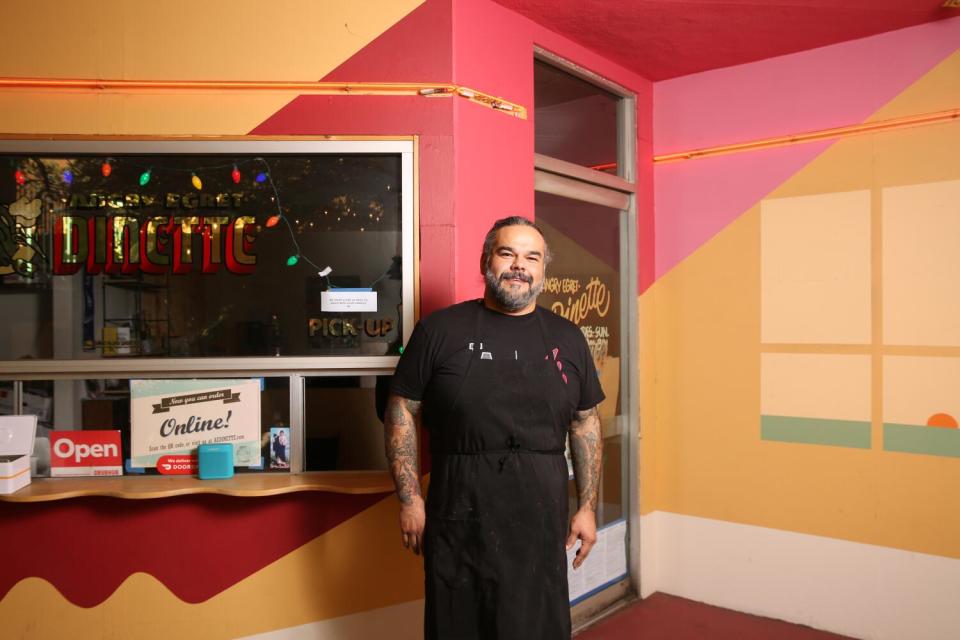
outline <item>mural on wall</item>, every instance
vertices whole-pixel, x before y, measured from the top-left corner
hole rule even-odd
[[[960,457],[960,434],[956,401],[960,362],[954,351],[960,342],[960,268],[951,240],[960,236],[960,179],[862,190],[768,199],[760,204],[761,282],[761,439],[871,449],[871,422],[882,423],[882,446],[884,450]],[[872,404],[871,392],[882,379],[882,402]],[[908,350],[893,356],[892,349]]]
[[[846,137],[828,142],[778,147],[656,166],[658,281],[641,295],[641,379],[654,382],[642,389],[641,516],[661,527],[663,514],[681,515],[680,529],[701,518],[704,534],[717,521],[753,526],[758,536],[776,530],[900,551],[960,560],[960,539],[948,492],[960,479],[953,446],[960,409],[951,403],[958,390],[960,275],[955,250],[957,234],[960,126],[956,121]],[[942,111],[960,106],[960,19],[926,27],[657,85],[658,113],[675,120],[676,110],[690,104],[720,115],[708,124],[716,142],[748,140],[858,122],[868,123]],[[860,81],[886,60],[901,62],[901,80]],[[671,149],[671,121],[658,124],[658,152],[708,145],[701,138]],[[698,118],[676,119],[674,133],[707,130]],[[776,129],[749,130],[766,113]],[[770,109],[784,99],[785,115]],[[705,242],[706,221],[716,229]],[[897,431],[915,440],[908,446]],[[824,67],[834,72],[821,81]]]
[[[15,541],[0,562],[0,613],[5,636],[95,638],[108,636],[233,638],[311,624],[310,637],[380,637],[387,628],[398,638],[415,637],[422,589],[420,560],[396,542],[396,500],[392,496],[306,492],[261,498],[200,496],[140,501],[95,498],[26,505],[0,503],[0,538]],[[121,24],[110,20],[121,13],[83,0],[68,7],[28,7],[3,24],[7,56],[0,62],[11,76],[102,78],[114,76],[150,80],[320,80],[423,4],[422,0],[375,0],[363,3],[294,1],[258,21],[219,0],[192,7],[190,23],[199,30],[216,23],[224,34],[216,42],[181,27],[184,6],[124,7]],[[8,134],[246,135],[297,98],[296,92],[176,92],[101,96],[80,92],[5,92],[0,104]],[[286,137],[314,133],[356,133],[390,135],[426,132],[428,120],[450,136],[437,112],[450,107],[450,101],[424,101],[424,108],[378,109],[375,127],[338,102],[327,110],[344,112],[350,131],[334,130],[318,109],[300,121],[284,123],[269,133]],[[52,242],[29,247],[31,219],[42,220],[39,209],[19,214],[12,205],[0,231],[0,274],[10,281],[42,270],[53,259]],[[438,28],[435,22],[415,28],[405,47],[404,66],[393,71],[393,58],[381,57],[388,68],[350,75],[349,80],[402,81],[414,51],[426,50],[432,59],[440,59],[441,43],[421,35]],[[253,63],[238,65],[218,53],[225,41],[236,43]],[[411,81],[451,76],[420,66]],[[171,542],[170,530],[192,531],[190,543]],[[444,181],[432,180],[420,190],[429,199]],[[178,193],[198,192],[186,173]],[[73,531],[70,546],[56,538],[64,529]],[[14,183],[13,166],[3,181]],[[44,248],[46,257],[24,250]],[[244,179],[257,177],[240,166]],[[423,175],[434,176],[430,164]],[[392,580],[378,580],[386,572]]]
[[[958,197],[947,193],[959,178],[960,123],[954,122],[656,165],[657,282],[641,295],[641,504],[642,548],[654,548],[655,576],[643,588],[789,619],[855,637],[955,637],[959,618],[950,598],[957,592],[960,539],[954,496],[960,473],[953,447],[960,375],[957,238]],[[960,108],[960,18],[933,25],[656,84],[658,154]]]

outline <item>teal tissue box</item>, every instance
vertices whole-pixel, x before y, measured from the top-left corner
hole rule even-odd
[[[203,444],[198,447],[199,478],[203,480],[232,478],[234,474],[233,456],[233,445],[229,443],[221,443],[217,444]]]

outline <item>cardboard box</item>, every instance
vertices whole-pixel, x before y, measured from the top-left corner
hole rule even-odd
[[[37,416],[20,415],[22,416],[0,416],[0,494],[8,494],[12,493],[31,483],[30,459],[33,452],[37,423]]]

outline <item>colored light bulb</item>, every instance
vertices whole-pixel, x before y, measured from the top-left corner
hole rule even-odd
[[[73,175],[71,170],[68,169],[63,171],[62,176],[63,180],[67,185],[71,185],[73,181]]]
[[[273,215],[267,219],[265,224],[267,228],[272,228],[276,226],[280,222],[281,216],[279,215]]]
[[[192,173],[191,180],[193,186],[198,190],[202,190],[202,182],[200,178],[194,173]]]
[[[297,255],[292,255],[287,259],[286,263],[287,267],[296,265],[299,261],[299,256]]]
[[[112,166],[109,159],[102,164],[101,168],[101,172],[104,177],[109,177],[112,172]]]
[[[139,182],[140,186],[146,186],[150,182],[152,175],[152,169],[148,169],[142,173],[139,178]]]
[[[25,184],[26,178],[25,174],[21,170],[17,169],[14,174],[15,180],[18,185],[22,185]]]
[[[266,181],[267,179],[267,174],[264,172],[260,172],[256,177],[256,182],[258,183],[262,183]]]
[[[232,179],[235,184],[239,184],[241,180],[241,174],[239,170],[235,164],[230,175]]]

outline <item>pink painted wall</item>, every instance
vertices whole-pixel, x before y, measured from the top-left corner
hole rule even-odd
[[[660,154],[747,141],[862,122],[921,75],[956,50],[960,41],[960,18],[955,18],[763,61],[657,82],[654,88],[654,111],[655,153]],[[664,274],[829,146],[827,141],[740,155],[659,165],[654,170],[656,210],[656,278]]]
[[[522,120],[458,98],[448,99],[300,96],[254,130],[253,134],[419,135],[420,144],[421,305],[425,313],[460,300],[478,296],[482,290],[477,258],[483,235],[495,219],[512,214],[533,215],[533,50],[537,44],[637,93],[640,248],[641,291],[652,282],[654,261],[653,240],[652,103],[654,86],[650,82],[488,0],[429,0],[331,73],[323,80],[411,82],[454,82],[527,106],[531,119]]]
[[[276,113],[251,133],[265,135],[419,135],[419,183],[421,259],[420,270],[422,312],[426,313],[455,302],[455,252],[454,107],[455,99],[445,98],[428,99],[417,97],[351,97],[301,96]],[[452,23],[451,6],[449,0],[428,0],[372,43],[327,75],[323,80],[362,82],[449,82],[452,74]]]
[[[477,257],[482,236],[494,220],[507,214],[533,214],[533,50],[538,45],[636,93],[637,101],[639,272],[641,292],[652,282],[654,259],[652,142],[653,134],[652,106],[653,86],[651,82],[489,0],[453,0],[454,81],[527,106],[531,120],[520,121],[497,114],[482,113],[476,105],[458,103],[455,109],[457,256],[457,299],[479,296],[482,288]]]

